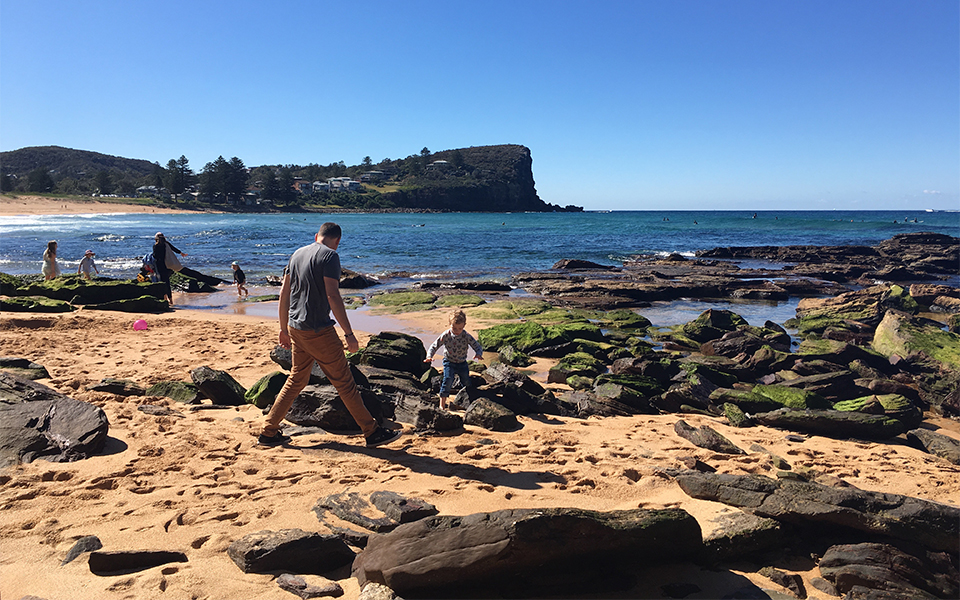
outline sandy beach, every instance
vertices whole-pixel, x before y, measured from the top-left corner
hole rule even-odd
[[[0,216],[27,215],[74,214],[125,213],[155,213],[178,214],[186,211],[135,204],[127,204],[92,198],[88,200],[61,199],[30,195],[11,195],[5,194],[0,197]]]
[[[52,379],[40,381],[66,394],[102,407],[110,419],[110,438],[103,456],[61,465],[42,460],[0,471],[0,597],[17,599],[29,594],[48,599],[163,598],[291,598],[266,575],[243,574],[224,552],[231,542],[252,532],[290,528],[324,531],[310,508],[322,497],[334,493],[388,490],[421,498],[437,506],[442,514],[457,515],[520,507],[576,507],[600,510],[682,507],[696,518],[706,536],[715,526],[715,519],[735,509],[687,497],[660,469],[681,466],[680,458],[694,456],[726,473],[774,475],[774,468],[762,452],[733,458],[698,449],[673,433],[677,415],[579,419],[521,417],[521,430],[499,434],[467,426],[461,434],[448,436],[409,435],[387,448],[367,450],[359,437],[318,434],[298,436],[291,447],[263,448],[254,445],[262,412],[253,406],[195,411],[161,397],[125,397],[83,389],[107,376],[131,379],[145,386],[164,379],[189,380],[189,370],[204,365],[228,371],[245,387],[277,368],[268,358],[278,330],[274,319],[183,310],[161,315],[143,315],[150,329],[134,332],[132,322],[141,315],[82,311],[65,315],[3,315],[0,319],[0,355],[27,357],[47,367]],[[960,499],[958,467],[906,446],[812,438],[801,444],[785,440],[786,432],[764,428],[735,429],[716,419],[684,414],[692,426],[708,424],[745,449],[756,443],[791,462],[795,469],[833,476],[863,489],[903,494],[954,504]],[[117,577],[93,576],[83,558],[61,567],[60,563],[77,538],[96,534],[108,550],[156,549],[186,551],[189,561]],[[779,587],[755,572],[761,565],[744,565],[741,571],[712,571],[686,564],[662,569],[632,592],[641,597],[660,597],[659,585],[677,581],[696,582],[704,591],[689,598],[714,598],[742,586],[745,578],[768,590]],[[386,318],[398,329],[442,330],[445,314],[433,311]],[[346,569],[333,574],[351,599],[360,591]],[[179,414],[159,417],[136,410],[141,403],[167,406]],[[818,574],[811,560],[799,558],[792,569],[808,579]],[[945,434],[958,437],[956,423],[937,421]]]
[[[685,468],[680,459],[695,457],[724,473],[776,475],[768,454],[723,455],[697,448],[673,432],[680,415],[595,418],[520,417],[521,429],[504,434],[468,426],[454,435],[417,435],[407,426],[402,441],[380,449],[365,449],[360,437],[316,433],[296,436],[290,447],[264,448],[254,444],[263,416],[255,406],[194,410],[163,397],[126,397],[84,389],[106,377],[130,379],[144,386],[163,380],[190,380],[189,371],[203,365],[228,372],[245,387],[279,368],[268,358],[278,333],[274,302],[249,311],[179,309],[159,316],[85,310],[61,315],[10,313],[0,314],[0,355],[23,357],[46,366],[52,378],[39,381],[69,396],[100,406],[110,419],[110,437],[102,455],[72,463],[35,462],[0,470],[0,598],[18,599],[30,595],[50,600],[151,599],[287,599],[295,597],[277,586],[274,575],[244,574],[225,554],[230,543],[252,532],[293,528],[327,533],[311,510],[318,499],[334,493],[388,490],[432,502],[443,515],[463,515],[509,508],[573,507],[600,510],[681,507],[697,519],[705,537],[717,528],[717,519],[737,509],[688,497],[662,469]],[[788,441],[786,431],[760,427],[736,429],[716,417],[681,415],[692,426],[710,425],[744,450],[757,443],[810,477],[845,482],[862,489],[908,495],[954,505],[960,504],[960,467],[902,444],[848,441],[812,436],[802,442]],[[701,588],[687,598],[719,598],[749,583],[783,594],[788,592],[757,572],[764,565],[743,562],[734,569],[711,570],[690,564],[664,565],[640,576],[636,587],[623,597],[663,598],[660,585],[692,582]],[[169,550],[186,552],[188,560],[121,576],[97,576],[90,572],[85,556],[61,567],[61,562],[78,538],[96,534],[106,550]],[[446,327],[446,310],[384,316],[350,312],[361,345],[379,331],[404,331],[429,341]],[[2,202],[2,214],[110,211],[122,205],[71,204],[59,209],[57,201],[19,199],[23,206]],[[820,573],[808,555],[776,566],[802,576],[810,598],[827,598],[809,584]],[[340,583],[348,600],[359,597],[359,586],[346,567],[328,575]],[[940,433],[960,439],[958,423],[929,416],[926,422]],[[145,403],[175,410],[174,416],[155,416],[137,409]],[[534,378],[545,384],[549,362],[539,361],[532,369]],[[474,332],[493,323],[471,318],[467,330]],[[135,332],[131,324],[143,317],[149,329]]]

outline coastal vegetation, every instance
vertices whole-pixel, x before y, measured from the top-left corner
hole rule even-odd
[[[196,172],[185,155],[169,159],[164,167],[160,163],[52,146],[24,148],[0,154],[0,192],[51,195],[55,197],[85,197],[134,199],[160,206],[189,210],[262,211],[412,210],[417,211],[488,211],[579,211],[581,207],[560,207],[543,202],[536,193],[530,150],[520,144],[463,148],[432,153],[426,146],[417,153],[398,159],[385,158],[376,163],[367,155],[360,164],[348,166],[343,160],[325,165],[310,163],[306,165],[283,164],[248,167],[241,158],[220,156]]]

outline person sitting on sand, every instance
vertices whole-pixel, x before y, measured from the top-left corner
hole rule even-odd
[[[470,384],[470,374],[467,361],[468,347],[474,348],[475,360],[482,360],[483,348],[472,335],[465,331],[466,315],[461,309],[452,312],[450,316],[450,328],[442,333],[431,345],[427,352],[427,357],[423,362],[430,363],[441,345],[445,347],[445,354],[443,360],[443,378],[439,395],[439,404],[441,409],[447,410],[447,399],[452,388],[455,375],[459,376],[461,384],[467,388]]]
[[[56,260],[58,243],[54,240],[50,240],[43,254],[43,263],[41,272],[43,275],[45,280],[51,280],[59,276],[61,272]]]
[[[99,272],[94,260],[95,253],[91,250],[87,249],[78,266],[78,275],[82,274],[85,279],[89,280],[92,278],[91,271],[95,271],[98,276]]]
[[[244,295],[249,296],[249,293],[245,286],[245,275],[236,260],[230,264],[234,272],[234,283],[236,284],[238,293],[238,298],[244,297]]]
[[[343,403],[364,434],[367,448],[383,445],[399,438],[402,434],[379,425],[364,404],[343,351],[343,343],[333,327],[338,323],[343,330],[348,350],[353,353],[359,351],[359,344],[350,324],[339,288],[341,265],[337,251],[342,234],[339,224],[323,223],[315,237],[315,243],[300,248],[293,253],[284,272],[279,301],[279,345],[292,351],[290,373],[267,416],[258,441],[259,445],[274,446],[290,443],[291,438],[281,433],[281,423],[294,401],[309,381],[315,360],[336,389]],[[332,310],[336,322],[329,317]]]

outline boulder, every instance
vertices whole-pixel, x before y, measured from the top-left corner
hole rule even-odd
[[[528,355],[520,351],[508,344],[499,347],[498,358],[501,363],[515,367],[525,367],[535,362]]]
[[[398,332],[382,332],[371,338],[359,353],[359,364],[385,369],[408,372],[418,377],[428,368],[423,362],[426,357],[426,350],[420,340],[414,336]]]
[[[45,367],[28,359],[15,357],[0,357],[0,371],[9,373],[25,379],[35,380],[40,379],[46,379],[50,377],[49,373]]]
[[[584,593],[589,590],[571,586],[593,585],[602,578],[609,584],[612,572],[625,564],[634,569],[639,562],[692,558],[700,552],[702,545],[700,528],[695,519],[680,509],[599,512],[567,508],[517,509],[462,516],[434,516],[401,526],[389,533],[372,537],[363,553],[354,561],[353,573],[362,589],[369,582],[382,584],[407,597],[460,597],[465,589],[480,597],[525,597],[533,594],[548,595]]]
[[[163,283],[139,283],[126,280],[115,280],[104,278],[89,280],[75,276],[66,276],[47,281],[29,283],[6,294],[12,296],[38,296],[85,305],[107,303],[122,300],[136,299],[146,295],[159,299],[163,298],[165,287]]]
[[[356,555],[337,535],[323,535],[298,529],[285,529],[278,531],[262,531],[246,535],[242,538],[231,543],[227,550],[227,554],[244,573],[265,573],[279,571],[302,574],[312,574],[321,575],[351,563]]]
[[[403,423],[412,424],[417,431],[455,431],[463,428],[463,417],[444,410],[439,409],[437,402],[422,395],[406,394],[398,394],[395,398],[395,419]]]
[[[788,480],[776,480],[757,475],[744,476],[686,471],[675,478],[682,490],[693,498],[714,501],[745,509],[758,516],[771,518],[806,528],[819,528],[824,535],[837,527],[913,542],[934,550],[955,552],[960,529],[960,508],[906,496],[861,490],[850,487],[829,487],[817,483]]]
[[[270,352],[270,359],[282,368],[287,371],[292,371],[292,354],[290,349],[287,349],[277,344]],[[311,375],[309,381],[310,384],[323,385],[328,385],[329,381],[321,368],[314,362],[312,366]]]
[[[329,432],[346,433],[358,433],[360,429],[340,398],[335,388],[331,385],[320,386],[316,385],[307,385],[294,401],[285,419],[297,425],[312,427],[319,427]],[[385,411],[387,403],[381,402],[380,395],[368,389],[360,388],[360,393],[365,405],[373,417],[379,422],[392,411]]]
[[[782,547],[793,536],[789,528],[775,519],[765,518],[736,511],[717,516],[717,528],[704,538],[704,559],[709,563],[750,558],[760,558],[767,559],[770,553]]]
[[[213,369],[205,366],[194,368],[190,373],[192,380],[204,397],[209,398],[215,405],[238,406],[246,404],[245,396],[246,390],[227,372]]]
[[[464,423],[492,431],[513,431],[520,428],[520,424],[517,420],[516,414],[504,406],[484,397],[480,397],[473,401],[467,409],[464,418]]]
[[[98,550],[102,548],[102,543],[98,537],[93,535],[89,535],[80,538],[70,549],[60,565],[63,566],[71,562],[81,554]]]
[[[748,325],[747,321],[732,311],[720,309],[708,309],[702,313],[694,320],[682,326],[681,331],[688,338],[700,344],[721,338],[725,334],[735,330],[741,326]]]
[[[287,381],[287,375],[280,371],[275,371],[263,377],[256,382],[244,393],[244,398],[247,403],[252,404],[258,408],[263,409],[272,404]]]
[[[198,404],[204,396],[197,387],[192,383],[177,381],[164,381],[153,385],[146,389],[145,396],[158,396],[167,397],[179,402],[187,404]]]
[[[322,578],[317,584],[309,583],[304,577],[283,573],[276,580],[279,587],[284,590],[296,595],[305,600],[315,598],[327,596],[336,597],[342,596],[344,592],[342,587],[338,582]]]
[[[161,313],[169,310],[169,305],[166,300],[150,295],[143,295],[136,298],[115,300],[105,302],[85,304],[84,310],[100,310],[115,311],[133,313]]]
[[[960,465],[960,441],[951,437],[934,432],[926,429],[919,428],[907,431],[907,440],[913,446],[948,461],[956,465]]]
[[[873,349],[887,357],[896,355],[904,357],[920,353],[939,363],[948,370],[960,371],[960,335],[942,330],[942,325],[935,322],[928,322],[897,311],[889,311],[878,326],[872,344]]]
[[[0,404],[0,466],[29,462],[41,458],[54,462],[70,462],[90,457],[103,449],[107,436],[109,425],[106,415],[99,407],[64,396],[56,399],[26,401],[13,404]]]
[[[376,491],[369,496],[369,500],[354,492],[349,492],[329,495],[319,500],[312,509],[323,523],[324,512],[329,510],[340,519],[359,526],[367,530],[379,533],[391,531],[401,524],[411,522],[438,514],[436,507],[418,498],[406,497],[392,491]]]
[[[694,428],[682,420],[678,420],[674,427],[675,432],[681,437],[691,442],[696,446],[720,453],[731,454],[745,454],[745,452],[716,431],[709,427],[705,426],[698,428]]]
[[[832,410],[793,410],[785,408],[774,411],[753,415],[756,422],[763,425],[840,439],[860,438],[865,439],[888,439],[905,432],[907,428],[903,422],[883,415],[874,415],[857,412],[847,412]]]
[[[69,398],[47,386],[26,378],[7,372],[0,371],[0,407],[4,404],[13,404],[30,401],[49,400],[55,400]]]
[[[838,592],[847,594],[856,587],[895,593],[899,597],[915,599],[952,598],[960,597],[960,574],[949,552],[934,552],[919,550],[909,553],[890,544],[878,543],[860,543],[831,546],[824,554],[819,563],[819,569],[823,577],[835,585]]]

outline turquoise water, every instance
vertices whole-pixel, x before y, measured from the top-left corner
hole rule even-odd
[[[279,275],[293,250],[311,241],[320,224],[333,219],[345,230],[340,249],[343,266],[400,286],[423,279],[494,279],[504,281],[516,272],[547,269],[561,258],[578,258],[616,266],[633,254],[680,252],[689,256],[698,250],[724,246],[792,245],[873,245],[898,233],[928,231],[960,236],[960,213],[909,211],[630,211],[573,213],[319,214],[120,214],[22,216],[0,217],[0,271],[14,274],[39,273],[46,241],[58,239],[63,271],[74,272],[86,248],[95,250],[102,275],[117,278],[135,277],[142,256],[151,250],[153,235],[159,230],[188,255],[183,264],[199,271],[231,280],[230,261],[238,260],[253,285],[263,284],[266,275]]]

